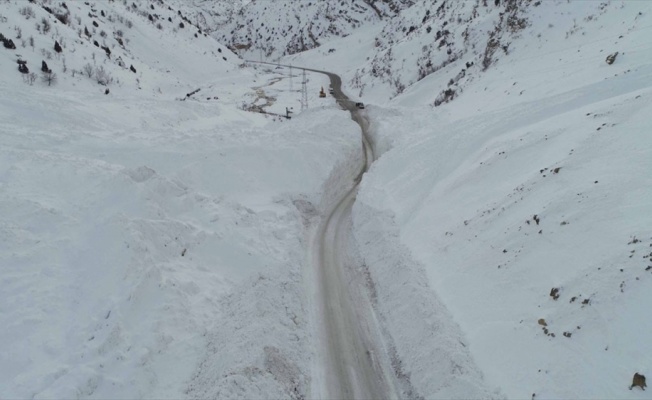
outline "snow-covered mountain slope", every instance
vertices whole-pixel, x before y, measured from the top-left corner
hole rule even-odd
[[[604,28],[610,29],[610,15],[619,11],[623,4],[615,1],[586,2],[570,10],[567,1],[504,0],[500,1],[473,0],[460,2],[423,0],[403,9],[395,16],[374,24],[366,24],[344,39],[330,42],[328,46],[286,59],[297,63],[308,64],[316,67],[333,66],[343,73],[357,96],[373,98],[375,102],[388,101],[412,90],[430,90],[429,97],[419,96],[419,102],[437,106],[447,103],[464,92],[466,86],[481,76],[494,65],[500,63],[502,59],[511,60],[510,54],[519,50],[519,46],[538,46],[553,43],[562,48],[589,40],[588,31],[600,41]],[[622,33],[639,29],[646,16],[634,16],[623,22]],[[437,84],[421,83],[436,72]]]
[[[52,2],[2,1],[0,9],[0,30],[9,46],[0,45],[0,233],[1,340],[5,345],[0,358],[0,390],[6,398],[177,398],[223,392],[243,396],[238,385],[255,371],[256,384],[247,393],[305,394],[309,389],[311,342],[302,290],[305,247],[304,238],[326,203],[324,182],[338,180],[333,172],[355,159],[360,146],[355,124],[342,117],[331,99],[299,115],[298,94],[279,84],[278,73],[244,69],[235,55],[182,18],[191,10],[173,8],[173,2]],[[272,111],[293,105],[297,112],[291,122],[241,110],[243,104],[261,105],[263,97]],[[281,362],[297,371],[298,388],[284,386],[282,372],[273,366]],[[312,78],[310,88],[312,105],[323,79]],[[17,60],[27,61],[28,74],[21,74]],[[39,71],[43,60],[51,72]],[[100,68],[106,80],[98,84]],[[54,51],[55,41],[61,46],[61,53]]]
[[[519,2],[519,16],[528,22],[516,32],[503,31],[499,43],[509,44],[506,52],[500,45],[485,68],[483,62],[487,43],[503,9],[492,2],[471,23],[447,21],[451,39],[465,31],[476,32],[475,42],[447,39],[454,53],[461,48],[467,54],[417,81],[417,58],[429,53],[420,26],[410,34],[409,24],[419,22],[429,9],[408,8],[388,26],[366,26],[350,36],[329,42],[332,53],[317,49],[286,59],[293,64],[309,64],[345,73],[365,103],[375,131],[374,145],[381,155],[364,179],[354,211],[356,234],[372,283],[376,309],[387,327],[386,335],[400,361],[400,374],[408,376],[414,389],[425,397],[455,397],[450,386],[467,380],[469,390],[482,382],[507,398],[646,398],[646,392],[630,387],[634,373],[651,374],[646,337],[652,315],[649,309],[652,266],[650,262],[652,199],[649,131],[652,94],[652,46],[648,38],[652,25],[652,6],[646,2]],[[377,39],[394,36],[385,53],[404,55],[382,61],[388,77],[404,83],[416,80],[399,93],[392,84],[368,72],[378,58]],[[472,10],[475,2],[445,2],[451,13]],[[456,92],[441,103],[436,100],[448,90]],[[617,52],[614,63],[609,64],[606,57]]]
[[[647,2],[531,2],[523,14],[528,24],[509,38],[509,50],[498,49],[485,71],[482,62],[485,50],[476,53],[473,66],[466,68],[466,57],[450,63],[397,94],[390,85],[382,84],[368,72],[357,77],[366,84],[362,95],[375,128],[375,146],[383,154],[363,180],[354,215],[358,239],[378,299],[376,307],[388,327],[403,374],[410,377],[414,389],[425,397],[449,397],[450,383],[469,378],[478,367],[487,385],[509,398],[648,398],[640,388],[629,389],[634,373],[651,374],[648,337],[652,312],[649,308],[652,280],[650,260],[652,202],[649,130],[652,126],[652,45],[648,39],[652,28],[652,6]],[[328,44],[337,50],[331,55],[316,50],[290,59],[295,64],[319,59],[324,69],[344,69],[357,82],[354,63],[373,59],[375,51],[370,37],[383,37],[375,27]],[[388,66],[402,78],[415,72],[397,56]],[[410,49],[410,36],[391,47],[394,55],[401,48],[420,56],[420,42]],[[450,89],[457,93],[435,108],[440,92]],[[457,350],[455,336],[472,354],[471,362]],[[480,27],[450,23],[446,27],[452,32]],[[607,56],[618,52],[613,63],[607,63]],[[430,339],[413,344],[430,333]]]
[[[150,2],[50,2],[5,1],[1,10],[0,33],[14,45],[4,46],[1,52],[3,75],[34,85],[36,80],[45,79],[42,70],[50,70],[49,83],[54,86],[75,87],[96,91],[132,92],[136,89],[145,91],[146,97],[153,93],[183,97],[204,81],[237,68],[239,58],[194,26],[181,9],[174,9],[162,1]],[[18,70],[18,60],[28,68],[21,74]]]
[[[318,47],[333,38],[348,36],[358,28],[370,22],[381,20],[395,16],[399,11],[412,4],[413,0],[381,0],[303,1],[292,2],[283,0],[263,1],[253,0],[245,3],[236,11],[232,8],[226,11],[222,1],[212,2],[197,2],[200,7],[206,8],[208,14],[217,15],[228,15],[232,17],[221,24],[218,19],[213,36],[245,58],[274,60],[283,55],[293,54]]]
[[[392,97],[398,95],[417,82],[451,64],[456,66],[456,76],[451,76],[446,89],[455,92],[464,81],[472,80],[475,75],[491,66],[498,59],[509,52],[511,43],[529,23],[541,3],[527,0],[507,0],[500,2],[481,0],[459,2],[422,0],[402,12],[383,26],[382,30],[374,39],[374,52],[368,61],[356,70],[351,82],[362,96],[368,89],[375,98],[390,91]],[[436,104],[450,100],[456,93],[443,96]]]
[[[240,54],[258,59],[261,35],[265,57],[273,58],[312,46],[311,33],[321,46],[285,58],[286,62],[339,72],[352,93],[365,102],[378,158],[364,177],[354,209],[354,232],[361,259],[353,269],[366,279],[368,291],[403,398],[650,398],[639,388],[628,390],[634,372],[652,376],[647,335],[650,331],[652,178],[650,130],[652,107],[652,7],[649,2],[488,1],[304,2],[259,1],[215,2],[196,0],[71,2],[3,0],[0,9],[0,31],[17,49],[0,47],[0,199],[1,271],[0,339],[7,349],[0,356],[0,386],[5,397],[76,398],[305,398],[311,394],[315,349],[308,291],[307,240],[340,185],[349,182],[361,149],[358,128],[328,99],[316,97],[326,78],[308,75],[309,110],[299,113],[299,78],[281,69],[250,70],[226,47],[254,43]],[[290,122],[241,110],[262,108],[279,113],[294,106],[295,116]],[[24,60],[35,80],[17,69]],[[40,72],[42,60],[57,78]],[[604,60],[618,51],[613,64]]]

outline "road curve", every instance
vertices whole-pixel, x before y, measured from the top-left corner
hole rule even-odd
[[[352,187],[339,201],[322,222],[315,237],[312,249],[312,260],[315,268],[317,300],[319,312],[317,320],[320,339],[320,370],[323,375],[314,377],[313,382],[320,386],[317,396],[328,399],[379,399],[396,398],[391,369],[379,332],[372,307],[364,288],[351,283],[352,276],[346,270],[352,232],[352,221],[351,212],[363,174],[370,168],[374,155],[368,131],[369,123],[366,113],[359,109],[341,90],[342,81],[338,75],[326,71],[304,68],[308,71],[324,74],[329,77],[334,96],[341,107],[349,111],[353,120],[361,127],[363,151],[359,172]],[[275,66],[279,64],[263,63]]]
[[[363,174],[369,169],[374,159],[373,149],[368,134],[369,123],[366,115],[341,91],[341,77],[330,72],[308,69],[307,70],[325,74],[329,77],[334,96],[340,106],[349,111],[353,120],[361,127],[363,150],[361,167],[352,189],[344,195],[322,224],[315,238],[313,260],[318,272],[322,322],[323,326],[321,332],[325,334],[322,341],[325,374],[323,383],[324,398],[351,399],[382,399],[391,397],[391,385],[382,362],[385,357],[378,357],[384,353],[377,330],[374,326],[373,312],[370,302],[363,296],[362,303],[358,292],[354,298],[350,290],[362,288],[349,285],[350,279],[346,272],[347,251],[351,237],[352,220],[351,212]]]

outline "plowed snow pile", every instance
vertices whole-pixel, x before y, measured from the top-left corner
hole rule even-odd
[[[472,375],[467,369],[478,367],[486,383],[510,398],[649,398],[640,388],[628,389],[635,372],[652,375],[652,347],[648,336],[652,329],[652,229],[652,41],[652,10],[647,2],[616,2],[600,4],[543,2],[530,16],[531,24],[510,46],[509,53],[485,72],[466,82],[460,96],[441,107],[414,107],[429,101],[460,68],[459,63],[432,75],[387,106],[367,108],[374,123],[377,147],[384,152],[363,181],[354,212],[357,236],[378,291],[378,309],[384,315],[405,373],[424,397],[465,397],[463,391],[450,392],[450,384]],[[416,350],[412,339],[419,330],[432,333]],[[413,302],[423,296],[422,286],[428,286],[436,300]],[[455,349],[460,343],[470,351],[474,362]],[[451,324],[458,324],[458,341],[450,338]],[[615,51],[620,53],[610,66],[604,59]]]

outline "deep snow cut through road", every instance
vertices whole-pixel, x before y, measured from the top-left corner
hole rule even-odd
[[[352,219],[351,212],[362,176],[369,168],[374,159],[373,149],[368,136],[369,123],[365,114],[355,106],[341,90],[341,80],[339,76],[328,72],[311,70],[329,75],[334,95],[340,105],[351,113],[352,119],[358,123],[362,131],[362,146],[363,150],[361,167],[353,187],[348,191],[326,217],[320,227],[313,246],[313,264],[317,268],[318,284],[318,300],[320,304],[321,330],[321,355],[324,372],[321,383],[322,396],[326,398],[357,399],[381,399],[393,397],[392,381],[386,355],[382,343],[371,304],[362,287],[352,280],[346,269],[352,234]]]
[[[352,209],[363,174],[369,169],[374,159],[374,154],[369,135],[369,121],[364,111],[359,109],[342,91],[340,76],[329,72],[306,68],[305,70],[327,75],[330,79],[333,95],[341,107],[350,112],[352,119],[361,127],[363,155],[361,154],[360,170],[352,186],[326,214],[314,238],[311,257],[316,276],[315,289],[317,315],[315,321],[319,340],[318,359],[319,366],[313,376],[313,396],[331,399],[379,399],[396,398],[393,375],[371,302],[363,285],[355,280],[350,270],[352,258],[349,253],[352,248]],[[279,64],[263,63],[276,66]]]

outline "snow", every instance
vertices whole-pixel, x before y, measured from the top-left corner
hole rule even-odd
[[[188,103],[123,99],[119,106],[102,98],[77,100],[44,91],[37,96],[15,92],[11,99],[3,99],[2,203],[5,270],[3,276],[3,341],[15,344],[3,355],[4,378],[16,384],[8,395],[50,397],[99,396],[178,396],[204,350],[203,337],[222,321],[219,299],[254,276],[263,277],[285,266],[301,266],[301,217],[292,201],[319,204],[321,187],[338,157],[346,157],[358,147],[353,122],[342,121],[337,111],[317,111],[318,119],[305,114],[288,122],[262,130],[241,113]],[[13,108],[32,111],[31,123],[10,117]],[[108,127],[102,119],[105,115],[121,116]],[[159,117],[137,118],[155,107]],[[220,125],[215,116],[231,113]],[[241,309],[239,313],[246,322],[248,313]],[[259,296],[258,290],[250,290],[249,296]],[[233,349],[240,346],[229,336]],[[274,318],[266,324],[273,326],[279,322]],[[284,292],[273,294],[283,299]]]
[[[383,154],[363,180],[354,215],[359,241],[378,287],[391,287],[397,264],[409,290],[387,295],[385,315],[391,319],[397,304],[414,301],[413,286],[427,284],[442,304],[393,316],[399,328],[403,319],[419,320],[434,313],[441,319],[440,308],[450,313],[486,382],[509,398],[542,397],[551,398],[646,398],[645,392],[627,389],[634,372],[650,370],[648,339],[650,312],[643,309],[651,284],[648,266],[650,239],[650,144],[648,139],[652,68],[644,21],[628,26],[642,7],[646,16],[650,5],[630,2],[584,27],[590,40],[573,37],[559,49],[558,42],[533,45],[529,31],[515,45],[512,55],[469,85],[462,96],[435,113],[414,105],[432,95],[419,86],[394,102],[395,107],[368,107]],[[420,393],[441,393],[414,378],[432,367],[394,339],[406,370],[412,374],[412,382]],[[615,40],[623,58],[611,66],[605,64],[605,45]],[[397,241],[394,247],[413,256],[394,261],[386,241]],[[453,345],[442,346],[447,336],[419,347],[421,354],[440,345],[452,352]],[[417,262],[428,277],[412,276],[412,263]],[[566,10],[573,16],[584,10],[571,4]],[[394,338],[413,330],[395,328]],[[560,288],[557,301],[549,295],[552,288]],[[542,318],[546,321],[548,336],[537,322]]]
[[[17,50],[0,49],[0,196],[1,324],[0,385],[5,398],[297,398],[313,396],[323,371],[314,361],[316,349],[313,278],[308,251],[320,219],[351,186],[361,153],[359,129],[332,101],[316,95],[329,81],[322,75],[308,74],[309,109],[300,110],[301,74],[294,69],[291,88],[286,68],[245,66],[242,59],[214,39],[226,31],[201,32],[214,23],[233,29],[226,16],[254,2],[208,4],[198,0],[193,4],[177,1],[130,4],[69,2],[71,26],[60,24],[36,2],[31,20],[19,14],[26,1],[5,1],[0,12],[0,32],[15,39]],[[651,6],[646,2],[549,2],[519,10],[529,23],[523,30],[499,36],[509,51],[498,50],[486,71],[481,68],[489,31],[501,25],[500,8],[473,8],[482,2],[451,3],[421,23],[429,5],[422,1],[378,22],[371,13],[312,50],[283,58],[282,62],[340,73],[347,93],[365,103],[377,159],[363,178],[353,210],[356,272],[365,278],[373,307],[402,398],[533,398],[649,398],[649,391],[628,388],[635,372],[650,376],[651,281],[652,154],[649,136],[652,109]],[[54,86],[22,83],[15,61],[20,57],[35,73],[44,59],[59,78]],[[114,80],[106,87],[80,73],[86,64],[105,68]],[[425,47],[438,69],[418,80]],[[432,37],[445,20],[451,33],[441,50]],[[446,88],[455,88],[456,97],[436,108],[432,104]],[[324,11],[307,7],[295,11],[305,21]],[[54,26],[47,36],[36,31],[43,17]],[[36,46],[22,45],[14,26],[21,27],[23,40],[33,36]],[[276,37],[274,58],[289,39]],[[272,116],[242,110],[260,105]],[[52,53],[54,39],[62,42],[63,54]],[[252,26],[273,17],[259,12]],[[604,59],[616,50],[620,54],[611,66]],[[110,59],[92,40],[112,49]],[[385,76],[369,73],[372,67],[384,68]],[[204,7],[207,22],[200,22],[198,6]],[[281,118],[290,106],[293,119]],[[120,29],[125,46],[115,40]]]
[[[124,398],[145,397],[176,398],[216,391],[235,395],[238,381],[249,379],[248,370],[259,370],[258,393],[275,393],[282,398],[293,388],[278,385],[288,369],[300,372],[301,392],[308,391],[310,332],[307,328],[300,273],[305,266],[304,238],[323,206],[324,181],[337,182],[330,173],[353,160],[360,146],[356,125],[342,116],[331,98],[316,104],[288,121],[240,110],[258,84],[275,78],[271,73],[239,68],[233,54],[213,41],[157,28],[122,9],[120,4],[100,4],[117,15],[134,19],[132,29],[120,26],[130,40],[122,56],[128,67],[132,59],[138,74],[118,66],[71,30],[57,24],[59,39],[66,43],[64,55],[47,61],[60,78],[52,88],[37,80],[32,86],[21,82],[13,51],[2,50],[0,129],[3,145],[0,158],[0,218],[3,303],[0,307],[1,341],[9,345],[0,357],[0,384],[4,396],[20,398]],[[34,34],[37,47],[20,50],[32,71],[40,64],[39,48],[47,46],[48,38],[36,32],[32,22],[48,15],[35,4],[36,17],[22,24],[24,38]],[[108,86],[112,93],[104,95],[104,87],[70,70],[102,58],[106,69],[119,80]],[[1,13],[8,18],[0,29],[25,21],[18,11],[25,3],[11,1]],[[231,376],[218,386],[202,381],[205,374],[216,376]],[[89,11],[82,2],[71,4],[73,18]],[[297,94],[278,90],[279,102],[296,101]],[[313,101],[323,80],[312,78],[310,86]],[[186,93],[201,87],[199,94],[183,102]],[[221,56],[234,57],[234,63],[225,62]],[[115,47],[112,58],[123,51]],[[63,57],[69,70],[63,72]]]

